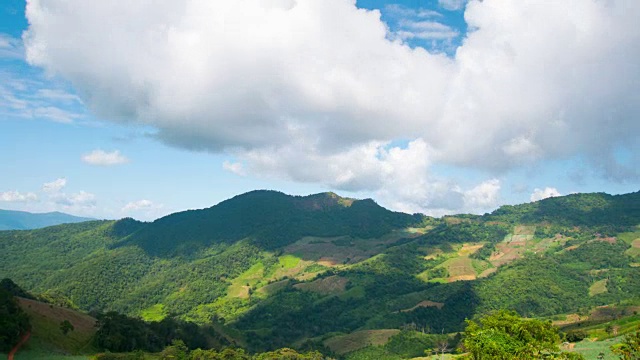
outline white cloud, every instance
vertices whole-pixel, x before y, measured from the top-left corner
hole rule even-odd
[[[67,208],[72,208],[76,207],[85,208],[90,208],[95,207],[96,203],[96,197],[94,194],[84,191],[78,191],[80,192],[70,194],[64,193],[55,193],[50,195],[50,199],[57,205],[61,205]]]
[[[7,117],[44,120],[67,124],[73,123],[83,116],[73,107],[80,102],[79,97],[65,92],[61,90],[42,88],[45,84],[38,80],[21,78],[19,74],[7,73],[0,71],[0,115]]]
[[[553,197],[561,196],[560,192],[555,188],[551,187],[546,187],[543,189],[535,188],[533,192],[530,197],[531,202],[537,201],[548,198]]]
[[[81,157],[82,161],[88,164],[92,165],[105,166],[109,166],[123,164],[129,162],[129,159],[124,156],[117,150],[111,152],[107,152],[98,149],[86,154]]]
[[[398,4],[388,4],[384,8],[385,13],[389,14],[394,17],[401,18],[439,18],[443,16],[442,14],[436,11],[428,9],[420,8],[411,8]]]
[[[34,96],[37,98],[46,99],[56,101],[60,101],[64,103],[82,103],[82,100],[78,96],[62,90],[56,89],[39,89]]]
[[[13,59],[24,59],[24,50],[23,45],[21,39],[12,37],[8,34],[0,33],[0,59],[4,58]]]
[[[223,164],[223,169],[228,171],[237,175],[243,176],[247,175],[243,165],[241,163],[237,162],[224,161]]]
[[[121,208],[121,213],[130,216],[132,215],[138,218],[146,220],[152,220],[162,216],[166,215],[167,211],[163,204],[158,204],[149,200],[144,199],[140,200],[134,201],[128,203]]]
[[[0,192],[0,201],[7,202],[31,202],[39,200],[37,196],[34,192],[21,193],[17,191],[7,191],[5,192]]]
[[[494,209],[499,204],[501,185],[499,179],[490,179],[478,185],[464,193],[465,208],[474,212],[481,212]]]
[[[152,201],[143,199],[144,200],[140,200],[127,203],[121,210],[123,212],[135,211],[143,209],[149,209],[155,206],[153,202]]]
[[[434,39],[439,40],[452,39],[459,36],[459,32],[448,26],[438,22],[432,21],[422,21],[402,20],[399,25],[400,29],[395,32],[396,36],[404,40],[413,39],[430,40]]]
[[[42,187],[42,191],[48,193],[52,193],[60,191],[60,190],[66,186],[67,180],[64,178],[59,178],[51,182],[45,183],[44,183]]]
[[[458,10],[463,9],[468,1],[469,0],[438,0],[438,5],[448,10]]]
[[[637,135],[640,131],[640,69],[634,60],[640,58],[640,27],[636,26],[640,2],[620,0],[576,0],[541,2],[515,0],[455,1],[439,1],[444,8],[465,7],[465,18],[471,30],[453,57],[430,53],[390,38],[379,12],[357,9],[353,0],[328,0],[217,2],[202,0],[181,0],[161,3],[113,1],[89,2],[78,0],[31,0],[26,7],[30,26],[24,38],[28,61],[70,81],[90,109],[105,119],[155,126],[159,141],[187,149],[229,153],[238,157],[226,166],[240,163],[248,175],[279,176],[299,181],[318,182],[340,189],[378,192],[399,207],[414,208],[466,207],[472,199],[483,202],[448,180],[430,174],[432,164],[471,166],[487,171],[493,178],[506,170],[528,166],[542,160],[579,156],[588,159],[594,168],[604,168],[614,150],[627,149],[637,152]],[[405,37],[436,30],[446,34],[434,14],[425,15]],[[637,154],[625,168],[638,168]],[[638,176],[621,169],[618,178]],[[410,139],[412,146],[389,146]]]
[[[37,107],[33,109],[32,116],[36,118],[40,118],[66,124],[69,124],[73,122],[75,118],[79,117],[79,115],[75,113],[65,110],[55,106],[45,106],[43,107]]]

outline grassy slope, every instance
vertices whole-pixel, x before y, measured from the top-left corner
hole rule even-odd
[[[393,329],[383,329],[379,330],[366,330],[354,332],[347,335],[342,335],[330,338],[324,342],[324,345],[330,348],[334,352],[341,355],[357,350],[370,345],[374,345],[374,346],[386,344],[391,337],[399,333],[401,330]]]
[[[30,339],[15,356],[16,360],[28,359],[33,360],[73,360],[88,359],[88,355],[96,352],[91,343],[92,338],[96,331],[94,318],[80,312],[28,299],[18,298],[21,306],[25,312],[29,315],[32,326],[32,335]],[[60,322],[67,320],[75,327],[65,336],[60,329]],[[1,355],[0,359],[5,359],[7,355]]]

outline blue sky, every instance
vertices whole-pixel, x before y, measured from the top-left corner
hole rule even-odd
[[[637,9],[603,9],[590,0],[579,1],[569,16],[562,5],[524,8],[517,1],[498,8],[493,0],[469,3],[453,0],[357,1],[358,8],[380,11],[381,16],[357,10],[349,0],[330,0],[325,5],[309,0],[273,0],[274,8],[265,10],[248,1],[243,9],[208,9],[206,2],[177,1],[166,8],[120,10],[115,6],[75,3],[65,7],[58,0],[33,2],[27,22],[24,1],[8,0],[0,9],[0,208],[38,212],[59,211],[99,218],[133,217],[148,220],[179,210],[207,207],[238,194],[255,189],[273,189],[301,195],[330,190],[350,197],[369,197],[394,210],[432,214],[491,211],[498,206],[576,192],[624,193],[638,191],[638,143],[637,66],[633,66],[637,29],[624,27]],[[576,35],[602,32],[589,19],[599,18],[620,28],[609,28],[609,42],[595,40],[571,44]],[[203,21],[182,3],[223,16]],[[255,25],[252,15],[277,19]],[[149,29],[157,29],[167,37],[157,40]],[[227,24],[221,30],[207,24],[218,21]],[[522,15],[526,21],[509,21]]]

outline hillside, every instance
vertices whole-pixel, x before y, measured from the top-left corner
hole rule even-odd
[[[578,194],[498,209],[491,214],[447,216],[440,219],[391,212],[368,200],[345,199],[331,193],[299,197],[268,191],[256,191],[232,198],[208,209],[179,212],[146,224],[130,219],[61,225],[39,230],[0,233],[0,277],[10,277],[29,291],[67,300],[82,310],[113,310],[154,321],[173,316],[213,326],[231,341],[259,350],[288,346],[344,352],[341,343],[350,342],[346,349],[367,354],[367,341],[389,341],[389,352],[399,351],[395,345],[406,337],[429,344],[436,341],[396,330],[442,333],[461,331],[465,320],[496,309],[510,309],[531,317],[559,316],[563,314],[586,313],[599,306],[615,304],[624,308],[640,304],[640,193],[613,196],[605,194]]]
[[[95,219],[79,217],[59,212],[39,213],[33,213],[21,211],[4,210],[0,210],[0,230],[25,230],[42,228],[50,226],[68,223],[75,223],[93,220]]]
[[[262,248],[273,250],[289,244],[305,236],[350,236],[364,238],[380,237],[394,229],[406,227],[420,222],[423,217],[392,212],[381,207],[371,200],[357,200],[342,198],[332,193],[323,193],[304,197],[287,195],[276,191],[252,191],[222,202],[210,208],[176,213],[161,218],[135,232],[122,245],[137,245],[149,253],[161,255],[180,253],[192,253],[216,243],[232,243],[244,239],[250,239],[253,244]]]
[[[50,358],[52,354],[69,355],[90,354],[96,352],[91,342],[96,330],[96,319],[81,312],[58,306],[24,298],[19,298],[20,307],[29,315],[32,327],[30,339],[20,351],[19,358],[43,359]],[[65,335],[60,328],[60,324],[66,320],[74,327]]]

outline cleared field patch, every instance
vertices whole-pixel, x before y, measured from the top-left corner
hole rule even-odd
[[[586,339],[580,342],[576,343],[571,351],[581,354],[586,359],[598,359],[600,353],[604,354],[603,360],[613,360],[619,358],[611,352],[610,347],[611,346],[622,341],[622,337],[614,338],[601,341],[593,341],[593,339]]]
[[[589,289],[589,296],[592,297],[599,294],[607,292],[607,279],[603,279],[598,281],[597,281],[592,284]]]
[[[92,353],[94,350],[91,344],[92,338],[96,331],[95,325],[97,320],[89,315],[72,310],[28,299],[18,298],[21,307],[30,317],[32,325],[32,337],[18,354],[31,352],[36,355],[39,351],[48,352],[52,354],[83,354]],[[73,326],[74,330],[64,335],[60,329],[60,323],[67,319]],[[16,356],[17,360],[22,357]]]
[[[590,338],[601,340],[607,339],[635,331],[640,325],[640,315],[633,315],[629,316],[628,314],[638,311],[639,307],[635,306],[624,306],[620,307],[610,306],[601,306],[592,310],[588,316],[580,316],[576,314],[567,315],[566,319],[552,322],[564,331],[576,330],[581,330],[586,332]]]
[[[249,289],[253,286],[257,284],[263,278],[264,272],[264,266],[262,262],[258,262],[252,266],[247,270],[239,276],[233,280],[231,284],[227,290],[227,297],[248,298],[249,296]]]
[[[508,242],[502,242],[496,245],[496,251],[490,256],[489,260],[494,266],[498,267],[511,262],[518,259],[522,258],[526,250],[526,243],[522,241],[512,241]]]
[[[279,257],[279,264],[286,269],[288,269],[295,268],[299,263],[301,259],[292,255],[284,255]]]
[[[330,348],[334,352],[339,355],[342,355],[372,345],[377,346],[386,344],[392,336],[397,334],[401,331],[397,329],[383,329],[379,330],[368,330],[358,331],[345,335],[335,336],[324,341],[324,345]]]
[[[640,257],[640,238],[636,239],[631,242],[631,248],[627,249],[625,252],[627,255],[635,257]]]
[[[636,232],[631,232],[621,233],[617,235],[618,238],[622,240],[628,244],[631,244],[636,240],[640,239],[640,231],[634,231]]]
[[[555,327],[556,326],[560,327],[578,323],[586,320],[590,317],[588,316],[582,316],[578,314],[567,314],[564,319],[557,320],[553,320],[552,323]]]
[[[532,244],[531,250],[535,252],[543,251],[542,252],[554,247],[563,246],[567,242],[568,238],[561,236],[555,236],[557,237],[543,239],[536,242]]]
[[[484,272],[489,269],[494,268],[492,264],[487,261],[478,259],[471,259],[473,268],[478,276]]]
[[[285,277],[289,277],[298,279],[302,277],[303,279],[306,273],[303,272],[306,268],[315,263],[312,261],[308,261],[297,259],[297,262],[290,259],[287,259],[285,264],[281,263],[279,268],[277,268],[274,274],[270,278],[265,280],[276,280],[281,279]]]
[[[349,280],[345,278],[335,275],[316,280],[311,282],[295,284],[294,287],[301,290],[307,291],[314,292],[325,295],[335,295],[343,293]]]
[[[439,309],[443,309],[442,308],[445,304],[443,303],[430,301],[428,300],[424,300],[412,307],[407,309],[403,309],[399,311],[402,312],[410,312],[418,308],[425,307],[435,307]]]
[[[498,268],[494,267],[493,268],[489,268],[481,272],[478,276],[478,278],[484,278],[496,272]]]
[[[513,234],[508,234],[503,241],[517,244],[518,245],[525,245],[527,241],[532,240],[534,236],[525,234],[521,235]]]
[[[257,294],[261,294],[267,296],[268,296],[272,295],[285,288],[290,281],[290,280],[287,279],[275,282],[268,284],[260,288],[256,291]]]
[[[367,259],[384,251],[390,243],[392,244],[404,238],[412,238],[422,235],[416,229],[408,230],[393,231],[379,238],[371,239],[366,239],[354,238],[349,236],[329,237],[305,237],[288,246],[284,249],[286,253],[292,254],[304,260],[315,261],[324,266],[333,267],[348,264],[353,264]]]
[[[533,235],[535,234],[536,226],[520,225],[516,226],[515,226],[513,231],[514,235]]]
[[[164,309],[164,305],[162,304],[156,304],[146,309],[141,311],[140,315],[143,320],[148,321],[160,321],[165,318],[167,314]]]
[[[473,266],[471,258],[466,257],[456,257],[458,258],[453,258],[446,261],[441,265],[447,268],[449,275],[448,282],[463,280],[472,280],[476,279],[476,272]]]
[[[468,256],[475,253],[479,250],[484,246],[484,244],[472,243],[465,243],[458,251],[458,255],[461,256]]]

